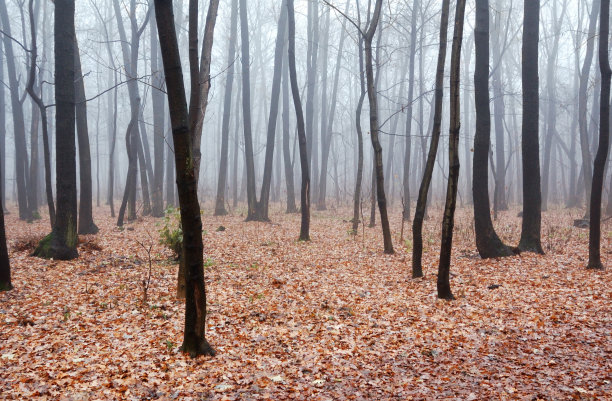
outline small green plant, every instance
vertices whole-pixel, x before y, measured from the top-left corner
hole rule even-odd
[[[165,211],[165,215],[163,225],[159,231],[160,237],[160,244],[164,245],[174,252],[176,259],[178,259],[182,248],[183,234],[180,218],[180,208],[168,207]]]
[[[404,242],[404,244],[406,248],[408,251],[412,250],[412,245],[413,247],[412,241],[409,239],[405,239]]]
[[[166,348],[167,346],[168,351],[172,351],[172,349],[176,346],[174,345],[176,344],[171,341],[166,339],[165,342]]]
[[[213,259],[209,258],[208,258],[204,261],[203,265],[204,269],[211,267],[215,265],[215,261]]]

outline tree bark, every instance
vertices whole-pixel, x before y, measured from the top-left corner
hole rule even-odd
[[[11,269],[6,240],[5,228],[4,213],[3,206],[0,204],[0,292],[5,291],[9,291],[13,288],[11,280]],[[0,163],[0,176],[3,176],[4,172],[2,163]],[[0,198],[3,199],[3,191],[0,195]],[[0,71],[0,81],[2,78],[1,69]],[[0,125],[0,130],[3,130],[3,125]],[[0,118],[0,124],[4,123]],[[1,97],[4,93],[0,93]],[[4,188],[0,188],[1,192]],[[2,63],[0,60],[0,66]]]
[[[76,248],[78,240],[77,231],[77,194],[76,171],[75,124],[75,88],[74,84],[75,70],[74,59],[75,45],[75,27],[74,22],[75,4],[74,0],[56,0],[54,18],[55,60],[56,140],[56,182],[57,204],[56,219],[52,232],[41,240],[33,254],[35,256],[60,260],[69,260],[79,256]]]
[[[289,72],[294,105],[296,114],[300,156],[301,172],[302,179],[301,188],[301,223],[299,241],[309,241],[310,213],[310,181],[306,137],[305,122],[301,103],[297,78],[295,55],[295,27],[294,4],[293,0],[286,0],[288,11],[288,40]]]
[[[472,188],[476,245],[481,258],[489,258],[509,256],[513,254],[510,248],[503,243],[496,233],[491,220],[488,184],[488,159],[490,147],[491,120],[490,115],[489,82],[489,0],[476,0],[476,21],[474,33],[475,43],[475,68],[474,77],[476,120],[476,130],[474,140],[473,165],[473,188]],[[500,169],[504,169],[504,165],[497,164],[497,176],[500,176]]]
[[[154,176],[152,188],[152,217],[162,217],[164,214],[163,192],[164,176],[165,119],[164,96],[162,89],[164,83],[163,66],[159,58],[160,49],[159,51],[158,38],[156,24],[152,23],[150,27],[151,42],[151,68],[153,88],[152,87],[151,92],[153,111],[153,134],[154,158],[155,162],[154,169]]]
[[[420,187],[412,226],[413,236],[412,269],[412,278],[423,277],[422,264],[422,254],[423,250],[422,229],[426,209],[428,193],[431,181],[440,138],[442,111],[443,91],[444,69],[446,57],[448,23],[449,17],[449,0],[443,0],[440,27],[440,40],[437,64],[435,87],[434,113],[432,134],[426,162]]]
[[[283,126],[283,136],[282,140],[283,150],[283,162],[285,174],[286,192],[287,202],[286,213],[297,213],[298,210],[295,201],[295,191],[293,165],[290,148],[290,118],[289,87],[290,83],[288,62],[283,64],[283,84],[282,88],[283,104],[282,122]]]
[[[177,39],[174,21],[172,0],[155,0],[156,17],[166,80],[175,150],[175,159],[181,220],[184,235],[182,253],[186,268],[185,324],[182,351],[194,357],[198,355],[214,355],[214,351],[205,338],[206,312],[206,297],[203,264],[202,224],[197,193],[197,182],[192,150],[192,134],[189,130],[190,124]]]
[[[538,60],[539,25],[540,0],[525,1],[524,10],[522,61],[523,114],[522,135],[523,189],[523,211],[521,237],[518,247],[520,251],[528,251],[543,254],[540,237],[541,229],[541,198],[540,175],[539,144],[539,93]]]
[[[601,0],[599,43],[599,63],[601,74],[600,126],[599,135],[599,144],[594,163],[591,198],[590,200],[589,249],[589,254],[588,269],[604,270],[601,260],[601,205],[603,185],[605,173],[605,167],[609,150],[610,108],[610,91],[612,72],[610,68],[608,42],[609,44],[609,32],[610,0]]]
[[[451,261],[454,221],[454,216],[456,204],[460,167],[459,156],[460,110],[460,60],[466,0],[457,0],[453,41],[451,54],[450,79],[450,115],[449,138],[449,170],[446,199],[442,225],[442,234],[437,284],[438,298],[449,300],[454,299],[450,286],[450,265]]]

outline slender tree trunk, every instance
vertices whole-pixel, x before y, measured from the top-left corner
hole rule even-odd
[[[297,77],[295,55],[295,27],[294,4],[293,0],[286,0],[288,11],[288,36],[289,42],[288,46],[289,64],[289,72],[294,105],[296,114],[299,143],[301,170],[302,179],[301,188],[301,223],[299,241],[310,241],[309,231],[310,223],[310,183],[306,136],[305,124],[299,92]]]
[[[4,211],[2,205],[0,205],[0,292],[5,291],[9,291],[13,288],[11,280],[11,270],[7,246],[5,230]],[[3,176],[4,172],[3,167],[4,158],[0,164],[0,176]],[[4,121],[0,120],[0,130],[4,130]],[[4,199],[3,191],[0,195],[0,199]],[[0,69],[0,81],[2,78],[2,72]],[[0,97],[4,94],[0,92]],[[2,103],[3,99],[0,99],[0,103]],[[1,192],[4,188],[0,188]],[[0,60],[0,66],[2,63]]]
[[[164,83],[163,66],[159,58],[158,38],[156,24],[152,23],[150,27],[151,42],[151,68],[153,88],[151,90],[151,94],[153,109],[153,131],[154,161],[155,159],[152,198],[152,217],[162,217],[164,214],[163,192],[164,174],[165,121],[164,98],[164,94],[161,89]]]
[[[449,0],[443,0],[442,7],[440,30],[440,40],[437,64],[435,87],[434,113],[432,135],[429,149],[421,183],[412,226],[413,238],[412,277],[417,278],[423,276],[422,265],[422,254],[423,250],[422,229],[427,202],[428,191],[429,191],[439,143],[441,127],[443,91],[444,68],[445,64],[447,47],[447,38],[449,14]]]
[[[189,116],[188,111],[173,14],[172,1],[164,0],[155,0],[156,16],[166,80],[175,150],[175,159],[181,219],[184,236],[182,253],[186,269],[185,327],[182,351],[194,357],[198,355],[215,355],[214,351],[205,338],[206,312],[206,295],[203,266],[202,224],[197,193],[197,183],[193,158]]]
[[[283,104],[282,122],[283,126],[283,160],[285,175],[287,203],[286,213],[296,213],[298,210],[295,201],[295,191],[293,166],[290,149],[290,117],[289,86],[290,84],[288,63],[283,63],[283,84],[282,88]]]
[[[231,27],[227,59],[228,71],[225,84],[224,105],[222,127],[221,131],[222,137],[219,174],[218,178],[215,208],[215,216],[227,215],[227,211],[225,207],[225,194],[226,196],[229,144],[231,108],[232,98],[232,89],[234,81],[235,71],[234,62],[236,55],[236,42],[238,14],[238,0],[232,0],[231,11]]]
[[[6,153],[6,119],[5,90],[4,85],[0,85],[0,207],[2,211],[6,210],[6,202],[5,191],[6,187],[5,183]],[[2,48],[2,43],[0,40],[0,81],[4,82],[4,52]]]
[[[457,0],[453,41],[451,54],[450,101],[449,153],[449,172],[445,207],[442,224],[442,234],[439,267],[437,282],[438,298],[449,300],[454,299],[450,286],[450,269],[455,211],[460,169],[459,154],[460,110],[460,60],[466,0]]]
[[[361,117],[364,99],[366,94],[366,90],[364,73],[363,44],[364,40],[361,35],[358,42],[359,60],[360,92],[355,115],[355,119],[358,145],[357,167],[354,196],[353,197],[353,208],[352,233],[356,235],[360,221],[361,195],[361,191],[363,176],[363,166],[364,162],[363,147],[363,134],[361,124]]]
[[[473,186],[472,190],[473,198],[476,245],[481,257],[486,258],[509,256],[513,254],[510,248],[503,243],[496,233],[491,220],[488,184],[488,167],[487,163],[490,147],[490,134],[491,128],[489,86],[489,0],[476,0],[476,23],[474,32],[475,44],[475,67],[474,78],[476,117],[476,131],[474,139],[473,168]],[[497,164],[497,176],[500,177],[500,170],[506,166]]]
[[[61,260],[69,260],[79,256],[76,248],[78,240],[77,231],[77,194],[76,171],[75,124],[75,67],[74,63],[75,41],[75,27],[74,23],[75,7],[75,0],[56,0],[54,18],[55,60],[56,142],[56,180],[57,206],[56,219],[52,232],[41,240],[33,254],[40,257]]]
[[[272,175],[274,148],[280,95],[283,59],[283,52],[286,40],[286,7],[283,2],[281,5],[281,13],[278,22],[278,29],[276,42],[271,100],[268,122],[266,148],[264,166],[263,179],[259,201],[256,206],[256,219],[262,221],[269,221],[268,210]]]
[[[609,57],[609,30],[610,0],[601,0],[600,26],[599,39],[599,64],[602,78],[601,83],[600,118],[599,144],[595,159],[592,185],[590,213],[589,254],[588,268],[603,270],[604,267],[601,261],[600,249],[601,245],[601,204],[605,166],[607,160],[609,149],[610,107],[610,91],[612,72],[610,68]]]
[[[27,197],[27,155],[25,125],[24,113],[22,104],[19,97],[21,92],[17,75],[15,61],[16,59],[13,50],[13,42],[11,38],[11,32],[9,19],[6,2],[2,1],[0,4],[0,19],[4,34],[2,35],[3,39],[10,92],[14,137],[15,151],[15,174],[17,189],[17,194],[20,220],[31,220],[31,215]]]
[[[75,98],[76,126],[79,151],[79,164],[80,196],[78,220],[78,234],[94,234],[98,232],[98,228],[94,222],[93,217],[93,210],[91,160],[87,114],[87,109],[85,93],[84,80],[82,73],[78,42],[75,40],[74,44],[75,48],[74,52],[75,88]]]
[[[35,110],[36,106],[34,101],[32,101],[32,108],[31,106],[32,113],[30,135],[30,159],[28,187],[28,203],[32,220],[40,219],[40,215],[38,211],[38,172],[39,166],[38,162],[39,156],[38,144],[39,140],[38,136],[39,130],[40,116]]]
[[[522,142],[523,180],[523,207],[522,228],[519,249],[523,251],[528,251],[543,254],[540,237],[541,229],[541,198],[540,175],[539,139],[538,135],[539,129],[539,94],[538,61],[539,23],[540,0],[525,1],[524,10],[522,65],[523,107]]]

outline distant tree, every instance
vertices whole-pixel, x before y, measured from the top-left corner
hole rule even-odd
[[[152,188],[152,216],[156,217],[160,217],[164,215],[163,195],[164,173],[165,123],[165,116],[166,112],[164,96],[162,89],[164,81],[163,66],[160,57],[159,42],[157,32],[156,23],[150,24],[151,46],[151,66],[153,86],[151,89],[151,94],[153,110],[153,132],[154,158],[155,162],[154,169],[154,176]]]
[[[306,138],[305,122],[302,108],[297,78],[295,55],[295,25],[294,4],[294,0],[287,0],[288,16],[288,38],[289,72],[293,99],[296,115],[300,158],[302,182],[301,185],[301,223],[299,241],[309,241],[310,215],[310,180]]]
[[[476,245],[481,258],[487,258],[509,256],[513,254],[510,248],[503,243],[496,233],[491,220],[488,184],[488,159],[490,148],[491,121],[490,112],[489,85],[489,0],[476,0],[476,17],[474,33],[475,45],[475,63],[474,82],[476,117],[476,130],[474,138],[473,165],[473,199]],[[498,164],[498,169],[505,167]]]
[[[604,270],[604,267],[601,261],[600,248],[601,244],[601,205],[604,175],[609,149],[610,111],[610,91],[612,72],[610,68],[609,57],[609,32],[610,0],[601,0],[600,24],[599,39],[599,63],[601,75],[600,127],[599,132],[599,144],[594,163],[594,169],[592,183],[590,214],[589,256],[588,269]]]
[[[175,24],[172,0],[155,0],[155,11],[165,75],[175,149],[174,155],[177,174],[177,180],[183,239],[182,257],[186,268],[186,291],[184,336],[182,351],[194,357],[198,355],[215,355],[214,351],[205,338],[206,312],[206,296],[203,265],[202,225],[197,190],[197,180],[195,174],[195,165],[193,161],[193,149],[191,127],[196,127],[193,123],[196,116],[189,116]],[[190,0],[190,30],[197,32],[197,0]],[[190,64],[193,72],[193,57],[190,57]],[[191,84],[198,86],[197,82]],[[198,106],[192,108],[198,110]],[[199,99],[199,95],[194,98]]]
[[[78,253],[76,248],[78,240],[77,231],[77,194],[76,171],[75,124],[75,74],[74,70],[75,32],[74,18],[75,12],[75,0],[55,0],[54,25],[55,57],[56,143],[56,187],[57,201],[56,220],[51,233],[41,240],[33,254],[40,257],[67,260],[78,257]]]
[[[523,207],[522,228],[519,246],[519,250],[543,254],[541,243],[541,198],[540,175],[539,134],[539,93],[538,60],[539,26],[540,0],[532,0],[524,3],[523,41],[522,54],[523,119],[522,130],[523,195]]]
[[[98,228],[94,222],[93,217],[93,211],[91,159],[87,113],[87,104],[85,94],[84,78],[82,71],[78,44],[75,39],[74,64],[75,62],[75,78],[76,124],[79,154],[79,175],[80,185],[79,196],[80,194],[78,221],[78,234],[94,234],[98,232]]]
[[[32,216],[27,197],[27,153],[26,144],[25,123],[23,107],[20,97],[20,92],[19,83],[15,61],[17,58],[13,50],[13,42],[11,34],[10,20],[8,14],[6,1],[0,1],[0,20],[4,34],[2,35],[4,47],[10,92],[13,126],[15,150],[15,171],[19,212],[19,218],[22,220],[30,220]]]
[[[435,84],[434,114],[432,135],[426,163],[421,181],[412,228],[413,234],[412,271],[412,278],[423,277],[422,266],[422,255],[423,249],[422,228],[426,210],[428,193],[430,186],[440,138],[442,111],[444,70],[447,48],[447,38],[450,0],[443,0],[442,7],[440,29],[440,37]]]
[[[450,264],[451,260],[454,222],[454,218],[457,196],[460,164],[459,159],[460,107],[460,60],[466,0],[457,0],[454,31],[451,55],[450,78],[450,115],[449,138],[449,171],[445,207],[443,216],[441,246],[437,284],[438,298],[450,300],[454,298],[450,286]]]

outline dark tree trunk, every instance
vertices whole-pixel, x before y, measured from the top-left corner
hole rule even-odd
[[[167,141],[168,149],[166,159],[166,207],[176,207],[176,200],[175,196],[176,192],[176,176],[174,160],[174,141],[172,135],[170,135]]]
[[[76,248],[78,240],[77,231],[77,194],[76,171],[75,124],[75,88],[74,81],[75,73],[74,69],[75,33],[74,22],[75,4],[74,0],[56,0],[54,18],[55,60],[56,142],[56,182],[57,204],[56,219],[52,232],[43,238],[34,252],[34,256],[64,260],[78,258],[78,253]]]
[[[3,211],[6,210],[5,183],[6,153],[6,119],[5,90],[4,85],[0,85],[0,206]],[[3,62],[4,52],[2,49],[2,43],[0,40],[0,81],[4,82],[4,60]]]
[[[286,40],[286,23],[287,25],[286,7],[283,1],[281,5],[281,12],[278,23],[278,29],[276,41],[271,100],[271,104],[269,113],[267,135],[265,158],[264,165],[263,179],[259,201],[256,206],[256,219],[262,221],[269,221],[268,213],[270,192],[272,176],[273,159],[277,120],[279,107],[279,101],[281,86],[281,82],[283,59],[283,52]]]
[[[215,206],[215,216],[227,215],[227,211],[225,207],[225,194],[226,196],[229,144],[231,108],[232,98],[232,89],[234,81],[235,71],[234,62],[236,55],[236,42],[238,14],[238,0],[232,0],[231,19],[231,27],[227,59],[228,71],[225,86],[223,117],[221,130],[222,136],[220,163]]]
[[[522,64],[523,110],[522,139],[523,185],[523,207],[522,228],[519,249],[523,251],[528,251],[543,254],[540,237],[541,227],[541,199],[540,176],[539,143],[539,89],[538,66],[539,18],[540,0],[525,1],[524,10]]]
[[[287,198],[287,204],[286,213],[295,213],[298,211],[296,206],[295,197],[294,175],[293,166],[290,149],[290,122],[289,81],[289,70],[288,63],[283,63],[283,84],[282,88],[283,104],[282,122],[283,126],[283,160],[285,175]]]
[[[476,0],[476,23],[474,32],[475,44],[475,68],[474,77],[476,120],[476,130],[474,138],[473,167],[473,186],[472,190],[473,198],[476,245],[481,258],[488,258],[509,256],[513,254],[510,248],[503,244],[495,231],[491,220],[488,184],[488,166],[487,162],[490,148],[490,134],[491,128],[489,86],[489,0]],[[497,175],[500,176],[500,170],[505,166],[497,164]]]
[[[3,35],[4,50],[6,57],[6,64],[9,82],[12,114],[15,149],[15,172],[19,212],[19,218],[22,220],[30,220],[31,216],[27,196],[27,155],[25,125],[23,107],[19,97],[20,94],[19,83],[17,76],[10,25],[6,2],[2,1],[0,4],[0,18],[4,34]]]
[[[610,0],[601,0],[599,43],[599,63],[601,74],[600,126],[598,150],[595,157],[590,204],[590,216],[589,255],[588,268],[603,270],[604,267],[601,261],[601,205],[604,175],[605,175],[605,165],[607,160],[609,149],[610,107],[610,91],[612,72],[610,68],[608,44],[609,42],[609,28]]]
[[[295,28],[294,5],[293,0],[286,0],[288,11],[288,34],[289,42],[288,46],[289,64],[289,70],[293,99],[296,115],[299,144],[302,182],[301,185],[301,223],[299,241],[310,241],[309,231],[310,223],[310,182],[307,150],[305,124],[299,92],[297,77],[295,55]]]
[[[38,184],[39,154],[38,146],[39,140],[39,130],[40,116],[35,110],[36,105],[34,101],[32,101],[32,113],[30,133],[30,160],[28,186],[28,205],[30,209],[30,213],[32,220],[40,219],[40,215],[38,209],[38,192],[39,188]]]
[[[4,212],[2,205],[0,205],[0,291],[10,291],[13,287],[11,281],[11,271],[6,239],[5,229]],[[3,165],[0,163],[0,176],[4,175]],[[0,81],[2,78],[1,69],[0,71]],[[3,125],[0,125],[0,130],[3,130]],[[3,191],[0,196],[3,200]],[[0,118],[0,124],[4,123]],[[0,96],[4,95],[0,92]],[[2,63],[0,60],[0,66]],[[1,192],[4,189],[0,189]]]
[[[449,172],[445,207],[442,224],[442,232],[439,267],[437,281],[438,298],[449,300],[454,299],[450,286],[450,267],[452,251],[454,220],[460,169],[459,154],[460,110],[460,60],[466,0],[457,0],[453,41],[451,54],[450,79],[450,115],[449,138]]]
[[[142,198],[143,202],[142,215],[145,216],[150,215],[151,211],[151,206],[149,186],[149,182],[147,174],[146,157],[142,140],[146,134],[141,130],[137,128],[134,129],[135,137],[138,163],[139,165],[140,179],[142,190]]]
[[[372,166],[370,184],[371,185],[370,192],[370,211],[369,222],[368,227],[371,228],[375,227],[376,217],[376,187],[377,189],[376,182],[376,165],[375,154],[373,154],[372,161]]]
[[[358,145],[357,168],[355,186],[355,190],[353,198],[353,208],[352,231],[353,234],[357,234],[358,227],[360,222],[361,196],[361,192],[363,177],[363,163],[364,158],[363,149],[363,134],[361,124],[361,117],[363,105],[366,93],[366,89],[364,73],[363,46],[364,39],[360,35],[358,44],[359,58],[360,93],[355,115],[355,119]]]
[[[307,49],[306,90],[305,121],[305,127],[307,146],[308,166],[313,169],[313,152],[317,150],[314,144],[315,128],[314,118],[315,108],[315,99],[317,75],[319,28],[319,0],[308,1],[308,45]],[[309,170],[309,177],[311,172]]]
[[[82,73],[78,42],[75,40],[74,44],[75,48],[74,52],[75,90],[75,101],[76,125],[78,144],[79,162],[80,197],[78,219],[78,234],[94,234],[98,232],[98,228],[94,222],[93,217],[92,183],[91,160],[89,137],[87,115],[87,109],[85,93],[84,80]]]
[[[198,355],[214,355],[214,351],[205,339],[206,311],[206,296],[203,266],[202,224],[197,193],[197,182],[193,159],[189,117],[174,21],[172,0],[155,0],[156,17],[160,41],[160,45],[165,73],[175,149],[175,159],[181,219],[184,236],[182,253],[187,272],[186,283],[185,324],[182,350],[194,357]]]
[[[422,254],[423,250],[422,229],[426,209],[428,192],[429,190],[440,138],[442,111],[444,70],[447,48],[447,38],[449,14],[449,0],[443,0],[442,7],[440,30],[440,40],[437,64],[435,90],[433,127],[430,145],[419,191],[412,228],[413,234],[412,273],[413,278],[423,277],[422,264]]]

